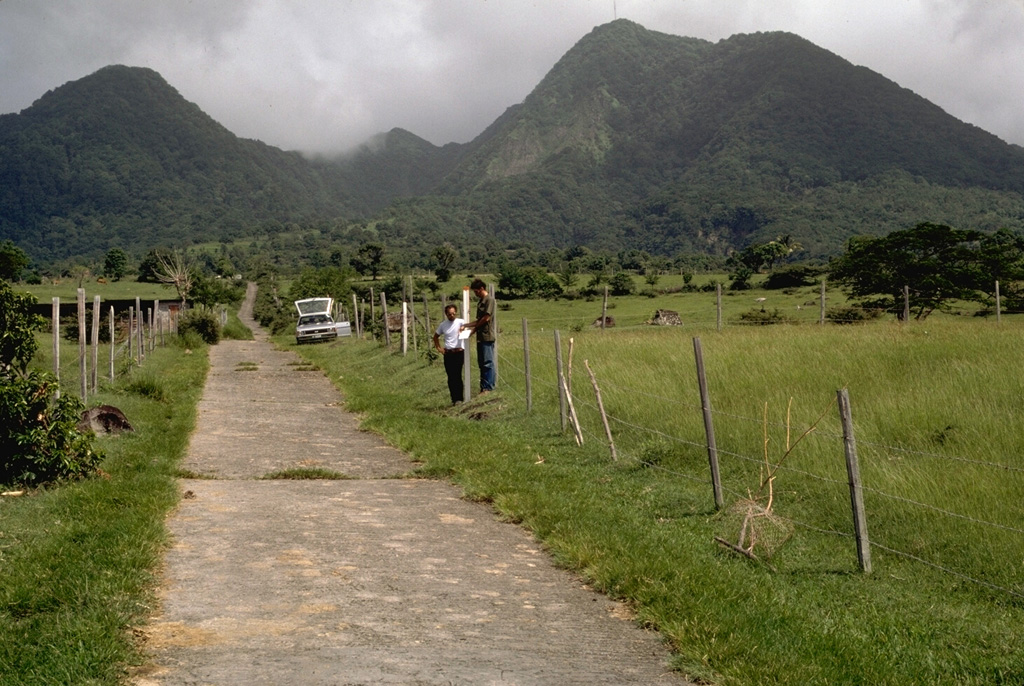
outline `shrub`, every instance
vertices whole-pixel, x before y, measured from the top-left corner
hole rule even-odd
[[[22,376],[7,376],[0,383],[0,453],[6,457],[0,464],[0,484],[37,486],[68,478],[76,478],[93,471],[101,459],[101,455],[92,449],[93,434],[78,431],[77,424],[85,405],[76,397],[67,393],[56,398],[57,383],[51,376],[38,372],[29,372]]]
[[[206,344],[215,345],[220,339],[220,326],[214,311],[204,308],[197,308],[186,311],[180,318],[178,324],[179,335],[184,335],[194,331]]]
[[[126,392],[161,402],[165,400],[167,396],[164,387],[157,379],[150,375],[144,374],[140,374],[132,377],[123,384],[123,387]]]
[[[628,273],[620,271],[610,278],[609,283],[609,291],[611,295],[619,296],[632,294],[636,288],[632,278]]]
[[[825,272],[824,268],[807,265],[793,265],[771,272],[761,286],[766,289],[778,289],[813,285],[819,281]]]
[[[884,310],[877,308],[867,308],[859,306],[837,306],[826,309],[826,317],[828,321],[837,324],[849,324],[873,320],[879,318],[882,314]]]
[[[743,323],[759,325],[768,325],[786,323],[790,323],[794,321],[791,317],[783,314],[776,308],[770,311],[762,309],[754,309],[740,314],[740,321]]]

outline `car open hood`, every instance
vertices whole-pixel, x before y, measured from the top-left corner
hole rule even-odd
[[[294,303],[300,316],[320,314],[331,315],[332,298],[328,297],[322,297],[320,298],[310,298],[294,301]]]

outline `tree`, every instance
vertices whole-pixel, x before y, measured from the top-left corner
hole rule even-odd
[[[0,245],[0,279],[11,281],[18,281],[22,271],[27,267],[30,262],[28,255],[19,247],[10,240],[5,240]]]
[[[370,274],[373,280],[377,280],[379,274],[386,270],[389,264],[384,245],[377,243],[366,243],[359,248],[356,255],[350,260],[351,264],[356,271],[363,275]]]
[[[446,282],[450,280],[453,268],[458,259],[458,253],[454,246],[449,242],[445,242],[434,250],[431,256],[435,264],[434,272],[438,282]]]
[[[43,319],[31,312],[36,300],[32,295],[15,293],[6,280],[0,280],[0,375],[6,376],[23,373],[37,350],[37,344],[33,333],[43,325]]]
[[[627,272],[618,272],[609,279],[609,289],[611,294],[616,296],[629,295],[633,293],[635,289],[635,285],[631,277]]]
[[[161,254],[157,255],[158,266],[155,272],[157,282],[174,286],[182,303],[186,301],[195,284],[196,276],[191,263],[181,251],[174,251],[168,254]]]
[[[850,239],[845,253],[831,262],[829,270],[832,279],[846,286],[853,297],[881,296],[871,304],[896,310],[902,319],[903,286],[908,287],[911,310],[915,312],[915,319],[923,319],[936,309],[947,309],[953,300],[978,300],[980,295],[978,288],[983,279],[987,279],[977,253],[978,244],[986,238],[980,231],[954,229],[948,226],[923,222],[912,229],[893,232],[883,237],[857,237]]]
[[[128,258],[127,253],[122,249],[118,247],[114,247],[107,252],[105,257],[103,270],[104,276],[115,281],[119,281],[127,274]]]
[[[291,285],[290,290],[290,296],[292,300],[297,300],[315,297],[331,297],[336,303],[340,303],[351,294],[351,289],[348,276],[344,270],[333,267],[326,267],[317,269],[305,269]]]

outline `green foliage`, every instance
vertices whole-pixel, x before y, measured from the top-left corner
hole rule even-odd
[[[245,294],[246,285],[243,281],[226,278],[214,278],[196,275],[189,293],[189,299],[192,303],[209,308],[219,305],[237,304],[241,301]]]
[[[784,314],[777,309],[767,310],[763,309],[752,309],[746,312],[741,313],[739,317],[740,322],[744,324],[761,325],[768,325],[790,323],[794,322],[793,318]]]
[[[447,241],[436,248],[431,255],[435,263],[434,272],[436,277],[439,282],[448,282],[451,278],[452,272],[456,265],[459,257],[458,252],[452,244]]]
[[[0,243],[0,280],[11,281],[17,281],[20,277],[22,271],[29,265],[30,261],[28,256],[24,251],[9,240],[5,240]]]
[[[498,277],[498,292],[501,297],[512,299],[521,298],[544,298],[553,297],[563,292],[557,280],[544,269],[540,267],[522,267],[509,263],[504,263]]]
[[[877,319],[883,314],[884,310],[879,308],[867,308],[859,306],[849,305],[845,306],[835,306],[826,309],[826,319],[830,322],[841,325],[848,324],[860,323]]]
[[[936,309],[947,309],[954,300],[980,301],[993,288],[997,273],[1006,278],[1024,279],[1024,240],[1006,232],[987,234],[978,231],[954,229],[948,226],[923,222],[912,229],[893,232],[881,238],[859,237],[851,239],[846,252],[831,262],[830,271],[832,278],[847,286],[854,297],[880,296],[878,304],[902,315],[903,291],[905,285],[909,290],[910,308],[916,319],[923,319]]]
[[[390,266],[390,262],[387,256],[387,251],[384,245],[380,243],[367,243],[360,246],[356,254],[351,260],[352,267],[360,274],[365,275],[369,274],[375,281],[380,274],[387,270]]]
[[[336,267],[325,267],[317,269],[305,269],[291,285],[289,292],[291,301],[314,297],[330,297],[337,303],[343,303],[351,295],[351,289],[349,276],[350,272]]]
[[[129,393],[142,397],[161,402],[166,400],[168,396],[164,384],[154,376],[150,374],[133,374],[126,379],[122,385],[123,391]]]
[[[617,296],[631,295],[635,290],[636,286],[631,276],[627,272],[619,271],[610,278],[608,283],[609,287],[609,294]]]
[[[5,457],[0,461],[0,484],[38,486],[64,479],[80,477],[94,470],[102,456],[92,448],[92,435],[78,432],[77,425],[84,406],[77,397],[67,394],[55,397],[59,385],[51,376],[35,371],[29,371],[22,375],[0,375],[0,454]]]
[[[199,307],[187,310],[179,317],[178,324],[179,335],[184,336],[195,334],[206,344],[213,345],[220,341],[220,325],[216,315],[211,309]]]
[[[763,288],[772,290],[813,285],[817,283],[826,272],[825,268],[809,265],[791,265],[772,271],[761,284]]]
[[[14,292],[9,283],[0,279],[0,376],[6,376],[16,372],[23,372],[37,350],[37,344],[33,333],[45,323],[41,317],[33,313],[31,308],[37,302],[33,296]]]
[[[106,277],[115,281],[119,281],[127,274],[128,264],[128,256],[126,252],[119,247],[114,247],[107,251],[104,260],[103,273]]]

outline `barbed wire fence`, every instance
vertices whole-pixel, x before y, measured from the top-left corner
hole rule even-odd
[[[101,326],[103,315],[100,296],[94,296],[91,309],[86,307],[85,291],[79,287],[77,295],[77,312],[72,326],[77,325],[77,338],[65,335],[66,324],[60,316],[60,298],[52,297],[52,312],[50,320],[52,339],[52,370],[58,382],[58,392],[77,392],[83,402],[100,391],[100,382],[113,384],[118,378],[131,374],[144,366],[147,355],[167,343],[167,337],[177,332],[177,313],[169,308],[161,308],[161,300],[153,300],[144,310],[141,298],[136,297],[135,304],[119,317],[111,306],[106,313],[106,327]],[[77,343],[77,355],[63,354],[62,339]],[[101,328],[105,328],[107,341],[101,343],[100,334]],[[105,368],[101,375],[100,366]],[[73,378],[78,384],[72,385]]]
[[[716,522],[725,534],[732,530],[733,548],[768,559],[774,550],[759,547],[749,536],[758,519],[768,521],[786,536],[792,527],[833,539],[856,555],[862,571],[870,571],[872,549],[1000,594],[1024,600],[1024,572],[1014,560],[1024,551],[1024,527],[1019,526],[1024,467],[973,456],[922,451],[868,441],[856,441],[848,410],[849,434],[838,428],[843,422],[837,409],[813,425],[798,427],[761,417],[718,411],[643,387],[600,379],[601,361],[591,358],[597,380],[592,393],[565,379],[566,371],[558,372],[554,347],[543,350],[525,336],[518,348],[516,332],[505,332],[498,353],[502,374],[498,386],[530,422],[548,421],[571,441],[576,432],[588,443],[606,447],[612,435],[618,462],[632,462],[667,477],[707,486],[708,504],[714,502],[713,476],[706,457],[715,440],[702,430],[702,414],[708,409],[714,427],[729,438],[716,447],[722,475],[721,491],[729,502],[717,504]],[[671,415],[676,421],[651,423],[628,412],[640,396],[657,402],[662,416]],[[970,485],[999,482],[1010,499],[993,499]],[[848,449],[853,442],[866,469],[864,479],[850,471]],[[785,433],[783,454],[768,454],[769,434]],[[559,396],[568,389],[577,427]],[[739,528],[727,512],[738,503],[742,504]],[[763,441],[764,448],[759,455],[747,447]],[[791,446],[791,435],[801,436],[802,445]],[[597,401],[598,383],[605,402]],[[836,389],[837,399],[846,394],[846,390]],[[765,493],[775,487],[774,501]],[[762,532],[766,546],[771,531]]]

